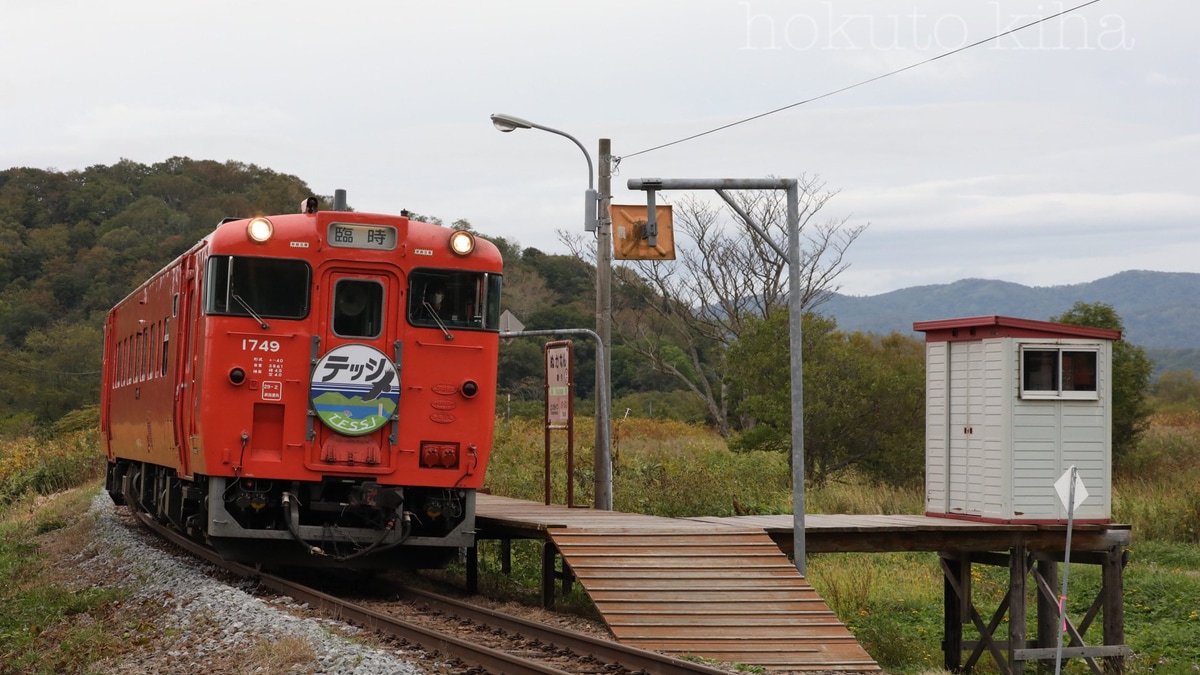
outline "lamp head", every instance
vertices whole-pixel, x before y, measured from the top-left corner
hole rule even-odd
[[[495,128],[502,132],[510,132],[516,129],[528,129],[533,127],[532,123],[514,116],[503,114],[492,114],[491,119]]]

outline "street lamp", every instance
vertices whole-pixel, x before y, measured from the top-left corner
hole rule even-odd
[[[565,132],[528,121],[518,117],[504,114],[492,114],[491,119],[495,128],[502,132],[508,133],[517,129],[525,129],[534,128],[562,136],[571,140],[583,153],[586,159],[588,167],[587,172],[588,188],[585,194],[585,231],[594,232],[597,228],[597,212],[598,194],[594,188],[593,175],[594,171],[591,156],[584,147],[576,138]]]
[[[582,151],[587,162],[588,189],[585,193],[584,229],[597,235],[596,265],[597,269],[597,286],[596,307],[598,343],[596,366],[596,398],[594,468],[595,494],[595,509],[612,510],[612,474],[610,436],[611,386],[609,382],[611,350],[609,345],[611,330],[611,257],[608,218],[601,222],[599,211],[599,193],[594,187],[592,158],[584,147],[574,136],[559,130],[506,114],[492,114],[491,119],[497,130],[507,133],[519,129],[538,129],[568,138]],[[607,139],[601,139],[601,160],[605,161],[608,154]],[[607,191],[607,177],[610,172],[606,169],[601,178],[601,187]]]

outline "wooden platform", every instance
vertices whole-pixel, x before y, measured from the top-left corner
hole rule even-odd
[[[616,638],[625,644],[677,655],[696,655],[716,660],[782,670],[879,671],[879,667],[762,528],[737,527],[694,520],[664,518],[543,505],[481,494],[477,506],[477,523],[486,538],[506,534],[529,537],[535,532],[544,533],[589,595]]]
[[[806,550],[811,553],[834,552],[886,552],[919,551],[943,552],[1002,551],[1019,546],[1036,550],[1061,550],[1065,544],[1066,526],[1059,524],[998,523],[977,520],[916,515],[880,515],[806,514],[805,519]],[[785,550],[792,551],[793,515],[769,515],[764,516],[714,517],[693,518],[688,520],[732,527],[764,529]],[[1073,529],[1072,548],[1079,551],[1106,551],[1115,546],[1128,546],[1130,542],[1130,527],[1122,524],[1076,524]]]
[[[684,627],[720,623],[727,639],[710,642],[712,658],[724,658],[721,644],[745,648],[737,662],[781,669],[872,670],[855,656],[839,651],[845,625],[828,635],[829,645],[839,645],[823,652],[803,652],[819,640],[793,642],[791,648],[814,665],[782,665],[768,646],[739,635],[757,633],[751,613],[709,617],[718,610],[708,603],[718,586],[744,601],[750,596],[740,584],[743,573],[719,562],[741,557],[702,556],[700,550],[719,551],[723,545],[751,532],[767,535],[776,547],[775,554],[792,572],[773,567],[752,570],[756,575],[771,568],[794,580],[768,583],[817,596],[780,551],[793,551],[793,519],[792,515],[675,519],[553,506],[489,495],[478,495],[477,524],[480,539],[541,539],[547,542],[543,586],[553,598],[553,551],[563,550],[564,559],[590,593],[619,640],[658,640],[670,650],[689,651],[701,643]],[[1002,674],[1021,673],[1028,661],[1046,661],[1056,640],[1057,602],[1054,589],[1065,546],[1066,526],[1059,524],[997,523],[974,520],[908,515],[805,515],[805,548],[808,553],[926,551],[938,553],[944,575],[944,666],[951,671],[970,670],[984,652],[990,653]],[[1104,583],[1085,618],[1067,620],[1069,637],[1063,655],[1084,659],[1095,674],[1105,669],[1097,660],[1106,660],[1108,669],[1120,670],[1130,653],[1123,640],[1123,569],[1131,539],[1130,527],[1118,524],[1085,524],[1073,527],[1071,561],[1102,566]],[[1009,568],[1009,592],[986,623],[971,591],[972,564],[998,565]],[[673,598],[679,614],[668,613],[645,623],[619,599],[646,592]],[[1033,589],[1037,633],[1031,640],[1026,637],[1026,588]],[[1102,646],[1085,645],[1086,630],[1102,614]],[[791,608],[820,623],[812,612],[828,612],[822,600],[819,607],[795,605]],[[964,640],[963,625],[975,625],[982,639]],[[650,569],[674,556],[672,565],[651,574]],[[665,616],[688,617],[668,629]],[[794,638],[804,632],[802,620],[790,629]],[[693,549],[681,540],[701,542]],[[664,637],[669,630],[678,631],[673,638]],[[826,658],[845,664],[820,663]]]

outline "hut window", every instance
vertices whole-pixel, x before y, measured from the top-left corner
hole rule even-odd
[[[1069,399],[1099,399],[1097,373],[1098,349],[1036,345],[1028,345],[1021,348],[1021,397],[1033,399],[1058,398]]]

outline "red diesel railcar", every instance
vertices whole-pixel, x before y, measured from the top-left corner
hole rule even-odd
[[[108,462],[106,487],[115,502],[139,507],[210,543],[228,559],[289,565],[434,566],[443,564],[460,547],[473,545],[475,491],[482,486],[493,434],[502,262],[496,246],[467,233],[391,215],[319,210],[311,197],[297,214],[227,221],[111,309],[106,321],[101,423]]]

